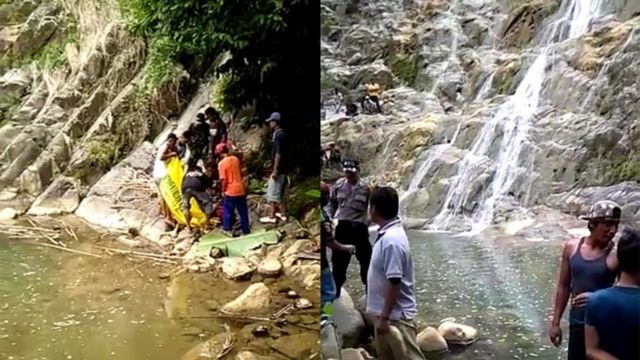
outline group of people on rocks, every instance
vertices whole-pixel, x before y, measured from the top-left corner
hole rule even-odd
[[[376,318],[374,337],[378,359],[425,359],[416,341],[417,331],[414,319],[417,313],[413,264],[408,239],[399,216],[399,201],[397,192],[389,187],[370,188],[359,176],[359,163],[353,160],[343,160],[344,177],[335,182],[333,188],[321,181],[321,308],[340,297],[350,259],[355,254],[360,266],[360,278],[366,289],[366,313]],[[616,245],[613,240],[618,231],[621,215],[620,207],[612,201],[600,201],[593,205],[588,215],[581,219],[588,221],[589,235],[578,240],[569,241],[564,245],[553,315],[549,331],[550,341],[558,347],[562,340],[560,322],[567,303],[571,298],[568,359],[623,360],[640,360],[640,234],[630,229],[623,230]],[[392,326],[398,330],[403,346],[391,346],[388,335]],[[373,245],[369,240],[368,228],[369,224],[377,224],[379,228]],[[327,248],[331,249],[331,265],[326,253]],[[334,218],[338,222],[334,230]]]
[[[346,280],[346,274],[352,255],[356,256],[360,265],[360,278],[366,289],[366,313],[376,319],[375,332],[375,347],[379,359],[425,359],[417,343],[417,327],[414,319],[417,313],[412,259],[408,239],[399,217],[399,198],[397,192],[391,187],[371,187],[359,177],[359,161],[348,159],[343,161],[344,177],[338,180],[331,189],[326,183],[321,182],[321,307],[341,296],[341,290]],[[377,237],[372,246],[369,240],[368,224],[375,224],[379,226]],[[394,327],[400,335],[401,339],[392,340],[388,336]],[[326,252],[327,248],[332,249],[330,267]],[[391,345],[401,340],[401,348]],[[333,219],[337,219],[337,225],[333,228]]]
[[[197,114],[196,121],[178,137],[173,133],[169,134],[165,142],[159,147],[154,166],[154,179],[157,185],[167,175],[166,164],[173,158],[178,158],[185,169],[181,187],[182,209],[186,222],[185,227],[191,232],[191,201],[193,198],[207,218],[203,230],[207,231],[214,217],[222,221],[222,234],[232,237],[236,211],[242,235],[250,234],[249,212],[247,203],[248,187],[247,177],[243,174],[241,159],[236,147],[229,141],[227,126],[218,112],[212,107],[208,107],[204,113]],[[279,220],[286,221],[283,203],[283,199],[288,183],[287,153],[285,149],[285,132],[280,126],[280,113],[274,112],[265,122],[273,132],[271,159],[272,172],[268,182],[267,199],[271,206],[269,216],[259,219],[264,223],[275,223]],[[164,199],[160,195],[160,210],[166,224],[171,227],[177,226]],[[204,164],[204,171],[200,165]]]
[[[588,236],[566,242],[562,251],[559,276],[549,333],[549,338],[556,347],[562,343],[561,318],[570,299],[568,354],[568,360],[590,359],[601,360],[619,359],[624,360],[640,359],[640,234],[628,228],[624,228],[616,244],[613,240],[618,232],[621,216],[621,208],[614,202],[607,200],[596,202],[591,208],[589,214],[580,218],[586,221],[589,232]]]
[[[381,87],[376,81],[369,81],[361,86],[362,95],[357,98],[359,98],[358,102],[360,106],[360,111],[364,113],[382,113],[382,109],[380,103],[380,97]],[[345,98],[341,92],[337,89],[333,89],[331,96],[335,98],[335,107],[334,112],[339,113],[344,105],[345,109],[345,115],[351,117],[358,115],[358,105],[354,102]],[[324,108],[325,104],[321,96],[320,104],[322,109]]]

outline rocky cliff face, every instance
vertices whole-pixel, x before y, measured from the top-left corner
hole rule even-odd
[[[340,89],[353,99],[359,95],[356,86],[372,79],[384,86],[382,115],[359,115],[352,120],[336,116],[322,123],[322,142],[335,141],[340,148],[363,161],[363,173],[381,182],[393,184],[401,190],[404,216],[424,220],[417,223],[434,228],[462,230],[518,218],[544,205],[575,214],[584,213],[592,202],[607,197],[622,203],[625,217],[632,222],[640,222],[640,159],[637,154],[640,143],[640,122],[637,86],[640,82],[640,6],[636,1],[508,0],[430,0],[419,2],[393,0],[339,2],[328,0],[322,1],[322,80],[324,91]]]
[[[92,189],[94,184],[105,186],[100,180],[114,164],[134,150],[146,156],[129,159],[119,166],[131,172],[150,170],[153,150],[144,139],[153,139],[165,126],[167,115],[180,113],[186,102],[180,99],[181,92],[188,82],[188,75],[184,73],[172,83],[157,89],[150,95],[142,98],[137,89],[142,77],[145,60],[145,43],[126,32],[116,1],[92,0],[72,0],[52,1],[27,0],[3,2],[0,8],[0,99],[0,207],[12,207],[20,213],[28,212],[35,214],[73,213],[87,194],[94,194],[101,189]],[[130,178],[124,175],[114,181],[126,182]]]

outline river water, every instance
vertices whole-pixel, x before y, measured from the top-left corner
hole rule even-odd
[[[178,359],[196,343],[194,339],[182,335],[181,325],[170,320],[165,312],[166,285],[157,278],[158,270],[146,263],[136,263],[119,257],[102,259],[83,256],[8,240],[0,238],[0,359],[9,359]]]
[[[194,274],[184,272],[167,280],[160,280],[159,275],[175,269],[177,265],[159,265],[118,255],[95,258],[7,239],[0,236],[0,360],[57,360],[76,359],[99,360],[113,359],[122,360],[179,360],[195,346],[214,336],[225,332],[224,322],[231,326],[237,344],[228,358],[233,358],[236,351],[245,350],[279,359],[270,348],[277,337],[311,331],[319,326],[319,312],[316,308],[286,317],[291,322],[283,328],[270,328],[271,337],[256,339],[250,333],[259,323],[230,322],[217,317],[217,312],[223,305],[239,296],[253,282],[262,281],[272,289],[272,305],[268,311],[274,313],[292,301],[275,294],[276,289],[291,288],[314,303],[318,303],[318,290],[305,290],[302,285],[284,277],[280,279],[263,279],[256,275],[249,281],[230,281],[215,273]],[[94,231],[75,228],[81,242],[64,239],[70,248],[97,253],[94,242],[104,246],[119,247]]]
[[[546,334],[556,284],[559,259],[562,244],[558,242],[532,242],[517,238],[471,237],[458,237],[443,233],[409,232],[415,273],[419,315],[417,319],[418,323],[436,327],[443,318],[454,317],[458,322],[478,328],[479,340],[465,349],[452,349],[450,353],[429,357],[448,359],[539,359],[558,360],[566,358],[566,340],[568,335],[565,321],[563,330],[564,340],[560,349],[552,347]],[[357,274],[358,262],[353,259],[350,269],[349,289],[354,299],[358,299],[363,293]]]

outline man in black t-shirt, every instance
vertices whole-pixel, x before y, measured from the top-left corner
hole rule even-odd
[[[196,164],[198,160],[190,159],[188,165],[187,171],[183,178],[182,185],[183,211],[185,218],[188,231],[192,231],[190,224],[191,219],[190,210],[190,199],[194,197],[200,208],[205,214],[207,217],[207,223],[214,213],[214,205],[212,197],[206,190],[212,187],[212,182],[201,170]]]
[[[269,215],[260,219],[260,223],[268,223],[275,224],[279,220],[286,222],[284,202],[284,195],[289,185],[288,168],[287,163],[289,155],[287,149],[287,143],[284,131],[280,126],[281,114],[275,111],[266,121],[269,125],[270,129],[273,130],[271,155],[272,167],[272,172],[268,181],[268,185],[266,197],[271,206]]]

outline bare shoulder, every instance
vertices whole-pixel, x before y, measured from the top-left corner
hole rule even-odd
[[[574,253],[577,249],[580,239],[578,238],[573,238],[566,241],[563,246],[563,256],[569,257],[574,254]]]

